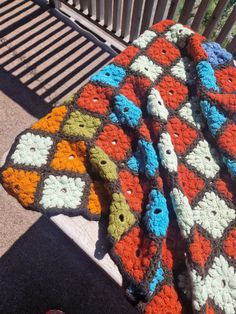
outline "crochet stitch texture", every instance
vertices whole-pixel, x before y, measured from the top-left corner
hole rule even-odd
[[[236,275],[235,271],[236,247],[235,177],[236,173],[236,71],[231,54],[215,43],[210,43],[202,36],[183,25],[167,20],[155,25],[146,31],[108,65],[91,77],[90,81],[68,102],[58,107],[18,136],[2,169],[1,178],[3,186],[26,207],[50,215],[61,213],[72,215],[83,215],[90,219],[99,219],[101,215],[108,215],[109,219],[107,232],[112,245],[111,254],[124,277],[128,295],[137,302],[137,308],[144,313],[191,313],[191,307],[194,312],[212,314],[217,313],[234,314],[236,310]]]

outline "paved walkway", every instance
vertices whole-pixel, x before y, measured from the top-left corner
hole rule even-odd
[[[68,314],[87,313],[135,313],[134,309],[126,300],[123,295],[123,291],[80,251],[52,222],[35,212],[27,211],[20,206],[14,198],[10,196],[0,186],[0,297],[0,313],[23,314],[41,314],[48,308],[60,308]],[[46,114],[51,109],[53,104],[58,103],[75,91],[88,80],[89,76],[110,60],[111,55],[93,42],[56,17],[45,7],[41,7],[33,2],[24,0],[2,0],[0,4],[1,34],[0,39],[0,61],[1,65],[0,80],[0,134],[1,138],[0,157],[9,149],[15,137],[39,118]]]

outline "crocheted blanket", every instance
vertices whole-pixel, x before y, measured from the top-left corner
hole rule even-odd
[[[217,313],[234,314],[236,310],[236,276],[235,272],[236,246],[235,178],[236,172],[236,71],[231,54],[216,43],[210,43],[203,37],[186,26],[168,20],[157,24],[146,31],[108,65],[91,77],[90,81],[67,102],[53,110],[17,137],[1,173],[2,184],[8,192],[15,196],[24,207],[52,215],[61,213],[69,215],[83,215],[89,219],[97,220],[102,216],[108,217],[107,233],[111,244],[110,254],[118,266],[123,276],[127,293],[139,310],[145,313],[192,313]]]

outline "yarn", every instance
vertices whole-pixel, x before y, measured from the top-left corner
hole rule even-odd
[[[67,110],[66,106],[60,106],[60,107],[52,109],[52,111],[43,118],[42,118],[38,121],[32,125],[32,129],[35,129],[45,131],[51,133],[55,133],[59,131],[61,124],[67,112]]]
[[[190,313],[191,305],[194,313],[221,314],[234,314],[236,310],[236,274],[235,270],[236,250],[236,195],[235,190],[236,168],[236,127],[235,123],[236,101],[236,71],[231,54],[217,44],[210,42],[186,26],[167,20],[154,25],[90,79],[78,92],[18,136],[1,171],[1,181],[5,189],[19,200],[24,207],[40,211],[47,215],[64,214],[74,216],[81,214],[91,220],[98,220],[102,216],[107,216],[107,233],[111,246],[110,254],[121,272],[130,298],[136,301],[137,307],[142,313]]]
[[[100,147],[105,153],[116,160],[123,160],[130,149],[131,139],[122,129],[114,125],[110,124],[105,126],[103,130],[100,134],[96,142],[96,145]]]
[[[51,138],[49,137],[42,137],[38,135],[35,135],[31,133],[25,133],[20,137],[18,145],[17,145],[15,150],[11,157],[11,158],[15,164],[22,164],[34,166],[39,167],[47,163],[47,158],[51,147],[53,143]]]
[[[192,242],[189,248],[192,259],[192,260],[198,264],[202,267],[204,266],[206,262],[212,251],[212,249],[211,242],[195,230],[194,233],[193,244]]]
[[[147,210],[146,214],[145,215],[145,219],[148,231],[158,237],[167,235],[166,234],[167,229],[169,222],[168,211],[167,207],[166,200],[162,194],[158,191],[156,190],[152,190],[149,195],[149,202],[146,208]]]
[[[94,82],[100,82],[114,87],[118,87],[119,84],[125,76],[126,73],[124,69],[113,64],[106,66],[96,74],[91,77],[91,81]]]
[[[116,96],[115,97],[115,102],[114,111],[117,117],[118,121],[122,124],[129,125],[127,126],[133,127],[137,126],[142,113],[140,109],[132,102],[129,100],[124,96],[120,94]]]
[[[146,272],[150,264],[152,258],[157,251],[157,247],[154,241],[144,237],[142,237],[143,231],[137,227],[133,227],[129,233],[122,238],[119,242],[115,244],[115,252],[120,259],[123,266],[130,275],[132,275],[135,281],[139,282],[143,279]]]
[[[151,83],[149,79],[145,77],[135,76],[131,75],[124,79],[125,80],[120,90],[121,94],[123,95],[130,100],[136,105],[140,107],[142,103],[145,99],[147,92],[147,90]]]
[[[165,105],[171,109],[177,109],[186,98],[188,90],[186,86],[181,83],[174,78],[168,75],[167,74],[160,82],[156,87],[158,91],[159,91],[161,96],[164,101]]]
[[[8,168],[2,172],[3,184],[4,188],[5,188],[19,200],[23,206],[28,206],[32,204],[33,204],[35,197],[35,193],[40,177],[37,172],[33,171],[30,171],[18,170],[10,167]]]
[[[217,82],[221,88],[225,93],[231,93],[236,91],[236,76],[234,67],[228,66],[227,67],[220,69],[222,70],[217,70],[216,69],[215,74],[217,81]]]
[[[153,116],[161,119],[166,121],[168,117],[169,113],[159,92],[159,91],[153,88],[148,96],[147,110],[149,114]]]
[[[151,314],[158,313],[163,314],[172,313],[181,314],[182,312],[182,308],[177,295],[172,286],[164,285],[162,289],[159,294],[155,296],[152,300],[147,306],[145,310],[145,314]]]
[[[80,205],[84,187],[85,183],[79,178],[69,178],[65,175],[61,176],[54,176],[50,175],[44,182],[44,186],[43,190],[42,197],[39,203],[44,209],[57,207],[58,208],[75,208]]]
[[[125,170],[121,170],[119,174],[120,182],[122,191],[125,196],[130,207],[135,211],[140,212],[142,211],[143,191],[141,185],[140,185],[138,177],[130,173],[129,171]]]
[[[86,146],[85,142],[81,141],[75,142],[76,143],[71,143],[68,141],[63,140],[60,142],[58,142],[56,151],[53,159],[51,162],[51,167],[52,167],[57,170],[65,170],[72,171],[76,173],[85,173],[86,169],[85,165],[86,153]]]
[[[163,270],[160,266],[160,262],[158,266],[158,267],[151,283],[150,284],[150,292],[152,293],[154,292],[157,285],[159,283],[163,280],[164,280],[164,274]]]
[[[82,108],[84,108],[92,112],[96,112],[100,114],[106,114],[109,108],[109,103],[111,98],[112,92],[111,88],[106,88],[90,84],[87,84],[83,90],[80,96],[77,101],[78,106]]]
[[[162,65],[170,65],[172,61],[178,59],[176,58],[180,57],[180,53],[178,49],[176,48],[166,40],[163,38],[159,38],[153,42],[151,46],[147,49],[147,55],[153,60],[158,63]]]
[[[87,114],[83,114],[79,111],[75,111],[70,114],[69,118],[64,125],[63,130],[64,134],[68,136],[78,136],[90,138],[96,133],[97,129],[100,124],[100,120]]]
[[[133,44],[139,47],[140,48],[145,48],[150,41],[152,41],[152,39],[156,37],[156,33],[152,31],[148,30],[147,30],[135,40],[134,39]]]
[[[229,222],[236,218],[235,211],[226,204],[224,200],[219,198],[214,192],[206,192],[203,198],[193,210],[193,217],[194,221],[200,225],[211,234],[213,238],[218,238],[222,236],[223,232],[227,226]]]
[[[119,194],[115,193],[112,196],[112,202],[110,208],[109,222],[108,233],[111,237],[113,239],[117,241],[120,240],[121,236],[127,231],[129,230],[132,225],[134,225],[134,224],[136,220],[129,207],[127,204],[123,194]]]
[[[196,66],[197,71],[200,79],[203,85],[204,86],[209,89],[214,89],[212,90],[218,91],[219,89],[217,85],[215,76],[214,75],[214,71],[211,65],[208,61],[200,61]]]
[[[98,181],[93,182],[95,183],[91,183],[90,188],[90,192],[88,200],[88,209],[90,213],[94,216],[97,215],[101,215],[102,213],[106,213],[108,209],[107,194],[102,184],[102,182]]]
[[[206,52],[208,56],[208,61],[215,67],[222,64],[226,63],[231,60],[232,60],[232,55],[229,53],[224,49],[217,43],[203,43],[202,47],[203,47]]]
[[[143,55],[144,56],[140,56],[137,58],[135,60],[131,65],[130,67],[134,72],[138,72],[143,75],[150,79],[151,81],[155,81],[157,78],[162,72],[163,71],[161,67],[157,65],[147,57]]]

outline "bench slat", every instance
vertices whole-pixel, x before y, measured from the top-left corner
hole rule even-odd
[[[107,28],[108,27],[112,24],[113,14],[113,0],[105,0],[104,3],[104,24]]]
[[[88,14],[92,17],[90,18],[95,18],[96,16],[96,0],[89,0],[88,9]]]
[[[211,0],[202,0],[200,5],[191,25],[191,28],[192,26],[193,30],[198,31],[199,29],[199,27],[207,11],[209,4]]]
[[[101,24],[105,23],[104,22],[104,0],[96,0],[96,20]]]
[[[182,9],[181,14],[179,20],[179,22],[183,24],[187,24],[187,23],[191,16],[191,13],[195,3],[195,0],[185,0],[184,5]]]
[[[236,53],[236,35],[235,35],[232,41],[227,45],[226,49],[232,53]]]
[[[159,0],[148,0],[150,1],[146,1],[143,14],[144,16],[142,20],[141,33],[142,33],[151,26],[152,26],[155,12],[158,1]]]
[[[129,42],[130,40],[131,42],[135,39],[140,35],[142,19],[146,17],[143,17],[144,5],[145,4],[144,0],[140,0],[134,2],[133,12],[131,26]]]
[[[123,0],[114,0],[114,9],[113,16],[112,27],[112,31],[116,33],[120,31],[121,29],[121,22],[122,16],[123,4],[124,4]]]
[[[126,41],[128,41],[129,36],[130,32],[131,21],[133,9],[133,0],[127,0],[124,2],[123,9],[122,18],[121,35],[125,40]]]
[[[204,31],[203,36],[208,37],[211,35],[216,25],[219,21],[223,13],[225,8],[229,1],[230,0],[219,0],[219,1],[215,9],[212,14],[211,18],[206,26],[205,30]]]
[[[227,36],[230,32],[233,27],[236,20],[236,5],[235,5],[231,13],[225,23],[219,34],[216,39],[217,42],[222,43]]]
[[[173,1],[172,1],[170,6],[168,14],[167,19],[174,19],[177,9],[179,2],[179,0],[175,0]]]
[[[161,1],[159,0],[158,4],[157,5],[155,14],[154,19],[154,23],[160,22],[162,20],[166,19],[169,8],[170,8],[171,2],[170,0],[165,0]]]
[[[86,0],[80,0],[80,6],[82,11],[84,11],[88,9],[88,1]]]

